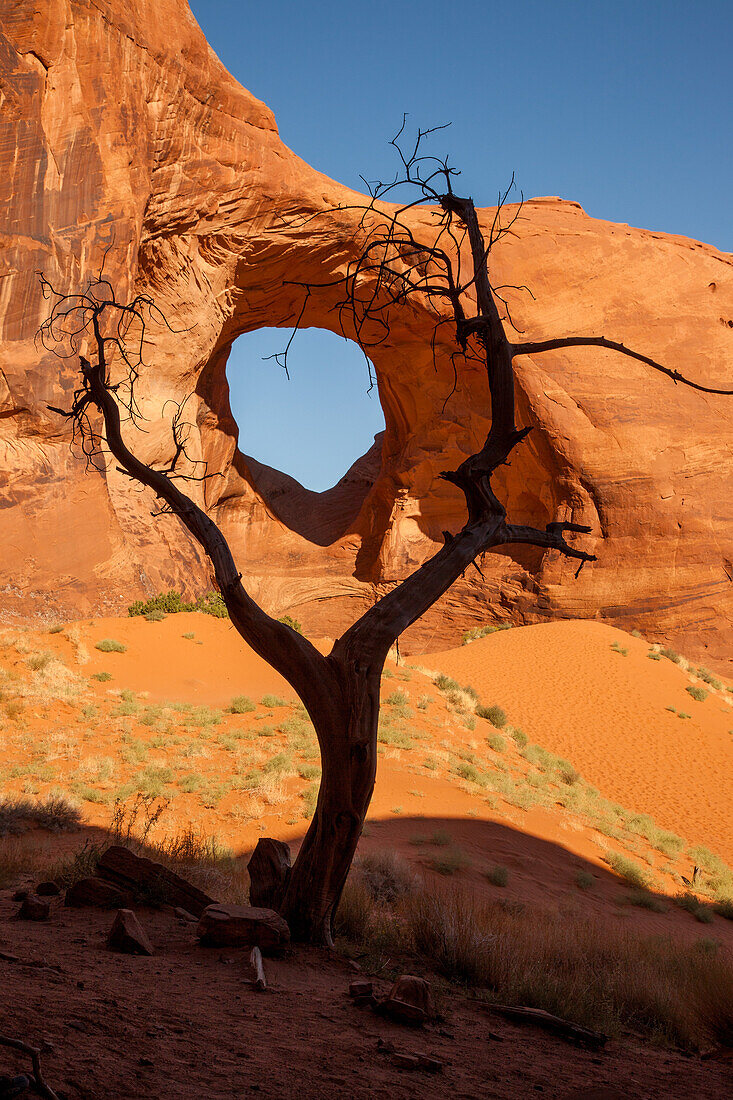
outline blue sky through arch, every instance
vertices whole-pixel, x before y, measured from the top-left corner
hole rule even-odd
[[[233,345],[227,367],[231,407],[239,428],[239,450],[297,479],[304,487],[321,492],[333,486],[353,463],[372,446],[375,435],[385,427],[376,384],[370,393],[368,363],[357,344],[322,329],[301,329],[296,335],[287,358],[290,379],[274,359],[265,358],[285,349],[291,330],[266,328],[240,336]]]

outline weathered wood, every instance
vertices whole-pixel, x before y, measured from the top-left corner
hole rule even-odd
[[[608,1042],[608,1036],[565,1020],[540,1009],[521,1006],[510,1006],[493,1004],[486,1002],[475,1002],[488,1012],[497,1014],[516,1022],[533,1024],[569,1040],[595,1048],[603,1047]]]
[[[258,991],[265,991],[267,988],[267,984],[261,952],[259,946],[254,946],[251,951],[250,956],[250,965],[255,975],[253,982],[253,987]]]

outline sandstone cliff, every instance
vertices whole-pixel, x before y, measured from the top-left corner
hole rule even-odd
[[[437,371],[428,345],[433,322],[419,306],[395,317],[389,339],[372,353],[387,427],[383,437],[329,494],[315,495],[247,457],[229,409],[225,369],[232,340],[261,325],[289,325],[302,306],[296,282],[327,282],[354,256],[357,214],[337,207],[364,200],[310,168],[281,143],[271,112],[238,84],[215,57],[183,0],[0,0],[0,612],[5,618],[58,617],[123,610],[131,599],[172,584],[198,590],[207,585],[207,565],[171,519],[151,519],[152,502],[125,483],[113,466],[91,472],[70,452],[64,427],[45,407],[63,404],[74,387],[74,366],[38,351],[33,338],[46,311],[36,270],[64,290],[79,289],[104,263],[121,296],[143,289],[154,296],[175,331],[151,329],[139,394],[148,423],[146,457],[163,460],[170,452],[164,401],[190,394],[191,448],[223,476],[207,480],[205,503],[229,537],[250,589],[273,612],[291,610],[312,630],[335,635],[377,594],[414,568],[462,518],[461,497],[435,475],[460,461],[487,429],[486,379],[466,369],[453,396],[448,346],[437,346]],[[519,416],[536,429],[514,457],[502,488],[516,522],[570,518],[593,526],[589,544],[600,559],[574,579],[573,564],[536,550],[507,551],[464,578],[404,641],[414,651],[449,644],[467,627],[499,616],[527,622],[553,616],[597,617],[644,632],[718,665],[731,655],[733,634],[732,400],[695,393],[610,352],[581,348],[517,361]],[[535,295],[512,293],[512,311],[527,340],[572,333],[603,335],[624,342],[708,385],[733,385],[733,257],[697,242],[590,219],[575,203],[549,198],[526,202],[515,230],[494,252],[493,271],[499,284],[527,284]],[[312,293],[304,323],[337,330],[332,291]]]

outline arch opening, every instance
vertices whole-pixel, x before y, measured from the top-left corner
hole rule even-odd
[[[286,348],[292,329],[262,328],[239,336],[232,346],[226,369],[231,410],[239,431],[239,450],[255,472],[267,469],[286,476],[302,488],[319,495],[335,487],[358,461],[380,446],[385,423],[376,381],[370,390],[370,366],[356,343],[323,329],[307,328],[297,332],[288,352],[286,374],[280,354]]]

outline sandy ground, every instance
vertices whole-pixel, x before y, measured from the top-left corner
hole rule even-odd
[[[733,861],[733,694],[714,690],[667,659],[649,660],[649,644],[612,627],[592,622],[567,621],[501,631],[457,649],[425,658],[426,664],[476,688],[485,702],[499,704],[539,745],[570,759],[585,777],[609,797],[650,815],[662,826],[708,845],[729,861]],[[699,703],[685,689],[697,685],[710,692],[707,699]],[[627,657],[611,649],[614,642],[628,651]],[[691,716],[680,720],[679,711]]]
[[[309,952],[267,964],[274,990],[258,997],[246,986],[243,960],[234,952],[207,952],[166,912],[143,914],[157,950],[153,959],[123,959],[103,949],[110,914],[58,912],[49,926],[13,922],[12,878],[23,879],[26,858],[39,870],[79,849],[90,828],[107,829],[115,801],[152,783],[168,805],[158,827],[169,836],[190,825],[241,853],[250,852],[261,835],[281,837],[297,848],[308,824],[308,794],[317,783],[318,748],[290,687],[242,643],[227,621],[186,613],[150,623],[138,618],[81,622],[56,633],[17,629],[0,631],[0,781],[3,794],[39,797],[61,790],[78,801],[87,827],[83,833],[0,840],[6,883],[0,894],[0,951],[18,960],[0,959],[2,1030],[53,1043],[46,1070],[69,1099],[81,1098],[368,1097],[575,1097],[593,1100],[592,1087],[615,1087],[607,1098],[726,1097],[731,1067],[624,1042],[597,1056],[485,1015],[459,995],[446,995],[445,1023],[419,1036],[353,1008],[344,994],[353,972],[344,960]],[[666,660],[649,660],[646,642],[600,624],[565,622],[501,632],[430,659],[430,666],[476,688],[484,704],[499,704],[534,743],[566,757],[603,795],[685,837],[686,845],[665,856],[631,830],[610,833],[576,804],[582,781],[568,786],[552,773],[542,776],[510,734],[449,700],[425,671],[389,662],[382,690],[384,725],[376,790],[359,852],[393,850],[410,860],[427,882],[453,881],[495,898],[571,914],[603,916],[640,932],[733,944],[733,923],[715,915],[704,927],[670,901],[693,866],[688,845],[705,845],[730,861],[733,857],[730,817],[733,769],[733,695],[714,689],[699,703],[685,689],[699,679]],[[630,888],[605,862],[612,851],[633,858],[665,905],[660,914],[630,904]],[[401,1072],[376,1051],[380,1036],[404,1050],[423,1049],[447,1061],[442,1078]],[[103,653],[94,647],[105,637],[119,641],[126,652]],[[506,886],[493,885],[485,874],[498,865],[507,871]],[[252,705],[236,714],[226,708],[240,694]],[[447,853],[457,862],[447,873],[436,866]],[[0,1068],[23,1063],[4,1053]],[[460,769],[475,765],[479,782]]]
[[[444,1020],[417,1032],[353,1007],[347,995],[349,982],[358,976],[346,961],[315,950],[302,950],[288,959],[264,961],[271,989],[259,995],[246,984],[249,974],[242,951],[199,948],[190,929],[165,912],[139,911],[157,953],[151,958],[122,957],[105,950],[104,939],[113,917],[106,912],[59,910],[50,926],[13,922],[10,918],[17,907],[4,892],[0,899],[0,971],[3,992],[0,1029],[53,1045],[43,1061],[46,1078],[68,1100],[235,1100],[256,1096],[282,1100],[361,1100],[401,1098],[522,1100],[535,1095],[562,1100],[720,1100],[729,1094],[731,1066],[624,1042],[611,1042],[601,1053],[586,1051],[532,1027],[520,1027],[485,1012],[459,994],[444,994],[439,1001]],[[446,1062],[443,1074],[399,1070],[376,1048],[380,1038],[401,1051],[421,1051]],[[2,1051],[0,1062],[5,1071],[21,1072],[27,1065],[21,1056]],[[377,988],[387,993],[390,983],[377,979]]]

